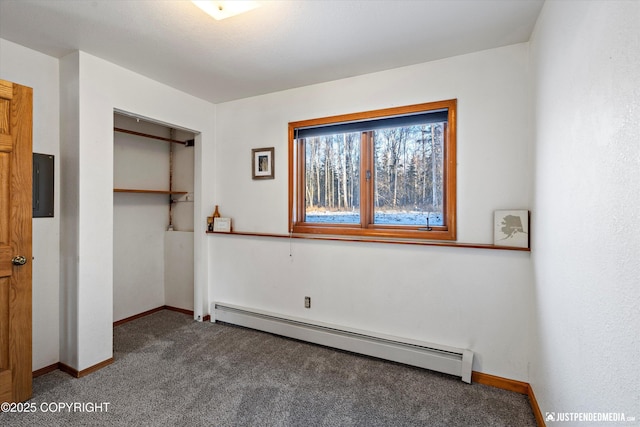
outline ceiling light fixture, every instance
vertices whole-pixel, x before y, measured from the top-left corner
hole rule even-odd
[[[258,1],[249,1],[241,0],[221,1],[209,0],[203,1],[191,0],[194,4],[218,21],[229,17],[243,13],[261,6]]]

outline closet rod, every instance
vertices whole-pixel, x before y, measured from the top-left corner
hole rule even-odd
[[[129,130],[120,128],[114,127],[114,131],[124,133],[140,136],[155,139],[179,144],[184,145],[182,146],[187,145],[188,141],[180,141],[169,138],[166,138],[139,132]]]

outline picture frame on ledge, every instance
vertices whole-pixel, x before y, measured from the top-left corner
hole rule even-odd
[[[215,217],[213,223],[213,232],[228,233],[230,233],[232,228],[231,225],[231,218],[229,218]]]
[[[274,179],[274,147],[270,147],[266,148],[262,148],[252,149],[252,179],[256,180],[265,179]]]
[[[529,234],[529,210],[496,210],[494,213],[494,245],[499,246],[525,248],[529,248],[530,241]]]

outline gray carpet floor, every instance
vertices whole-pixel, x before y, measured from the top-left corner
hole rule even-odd
[[[194,322],[189,315],[164,310],[114,328],[114,363],[79,380],[57,370],[34,379],[32,405],[37,409],[35,413],[0,413],[0,426],[356,426],[535,426],[535,419],[526,396],[477,384],[466,384],[451,376],[331,349],[230,325]],[[56,402],[85,404],[107,402],[109,411],[85,412],[62,409]],[[43,406],[55,411],[44,413]]]

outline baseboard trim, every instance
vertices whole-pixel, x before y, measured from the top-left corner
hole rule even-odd
[[[165,309],[172,311],[178,312],[189,315],[193,317],[194,315],[194,311],[165,305],[164,308]],[[210,315],[206,315],[203,317],[203,321],[210,321]]]
[[[39,369],[32,372],[32,378],[35,378],[46,374],[55,371],[59,369],[60,362],[52,364]]]
[[[472,371],[472,383],[477,383],[518,393],[521,394],[527,395],[538,427],[546,427],[546,425],[531,385],[528,383],[487,374],[475,371]]]
[[[164,309],[165,309],[166,306],[162,306],[137,314],[115,322],[113,322],[113,327],[116,327],[129,322],[149,315],[160,311]]]
[[[152,314],[164,310],[168,310],[178,312],[189,315],[193,317],[194,313],[193,310],[189,310],[166,305],[165,305],[131,316],[120,320],[113,323],[113,328],[129,322]],[[205,315],[202,321],[210,321],[211,318],[210,315]]]
[[[546,425],[533,390],[533,389],[529,383],[528,390],[528,395],[531,407],[533,411],[538,427],[546,427]]]
[[[101,369],[113,363],[114,359],[113,357],[110,358],[92,366],[83,370],[79,371],[63,363],[58,364],[60,370],[76,378],[81,378],[92,373]]]
[[[184,309],[176,307],[170,306],[165,305],[163,308],[167,310],[173,311],[189,315],[193,316],[194,313],[193,310]]]
[[[519,381],[496,376],[475,371],[472,371],[472,383],[477,383],[494,387],[526,395],[529,393],[529,384],[524,382]]]

